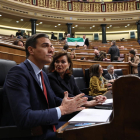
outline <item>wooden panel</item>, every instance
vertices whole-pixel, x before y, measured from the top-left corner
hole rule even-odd
[[[18,64],[25,61],[26,57],[22,55],[19,55],[10,53],[2,52],[0,50],[0,59],[12,60],[16,62]]]
[[[73,67],[76,68],[82,68],[83,70],[90,67],[90,66],[95,64],[99,64],[104,68],[106,69],[108,65],[113,65],[115,69],[122,69],[124,75],[130,74],[131,73],[130,64],[127,62],[121,62],[123,63],[119,62],[109,62],[95,61],[91,61],[77,60],[73,60]]]

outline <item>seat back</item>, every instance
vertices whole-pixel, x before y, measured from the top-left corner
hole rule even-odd
[[[76,83],[80,90],[81,90],[85,88],[86,88],[85,77],[84,79],[83,69],[81,68],[73,68],[73,75]]]
[[[122,76],[123,74],[122,69],[114,69],[114,74],[115,72],[118,76]]]
[[[4,82],[9,70],[14,66],[16,65],[16,62],[14,61],[8,60],[0,59],[0,118],[1,120],[2,110],[2,100],[3,88]]]
[[[15,61],[8,60],[0,59],[0,87],[3,87],[4,82],[7,74],[10,69],[17,64],[16,63]]]
[[[90,77],[89,72],[89,68],[87,69],[85,69],[85,76],[86,86],[89,87]]]
[[[108,73],[107,69],[103,69],[103,73],[102,76],[103,76]]]
[[[72,75],[75,77],[84,77],[83,70],[82,68],[73,68],[72,71],[73,71]]]
[[[50,65],[44,65],[43,69],[42,69],[47,75],[49,72],[48,70],[49,66]]]

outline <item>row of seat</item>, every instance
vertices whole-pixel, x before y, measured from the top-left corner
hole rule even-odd
[[[86,94],[88,94],[88,91],[90,79],[89,72],[89,68],[87,69],[85,69],[85,75],[84,77],[83,69],[81,68],[74,68],[72,69],[73,73],[71,74],[73,74],[75,81],[80,90]],[[123,75],[122,70],[123,69],[115,69],[114,71],[118,76],[122,76]],[[45,65],[43,69],[46,73],[47,75],[48,73],[48,69],[49,65]],[[107,73],[107,69],[103,69],[103,76]]]

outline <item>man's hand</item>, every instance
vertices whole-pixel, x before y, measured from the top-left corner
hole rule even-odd
[[[106,87],[111,86],[113,85],[110,83],[105,84],[108,86]]]
[[[101,95],[97,95],[99,96],[93,97],[94,98],[92,99],[97,101],[97,103],[101,103],[105,102],[106,98],[107,100],[106,96]]]
[[[112,79],[110,80],[108,81],[112,83],[116,80]]]
[[[104,96],[100,95],[92,98],[94,99],[91,101],[87,101],[87,103],[83,106],[88,107],[92,107],[96,105],[103,104],[101,103],[105,102],[106,99],[108,99]]]
[[[86,108],[84,107],[80,107],[87,103],[88,98],[86,97],[82,97],[86,94],[82,93],[80,94],[71,99],[68,97],[68,92],[64,92],[64,96],[65,95],[62,101],[61,106],[59,106],[59,107],[61,111],[61,115],[69,114],[75,112],[76,111],[80,111],[84,109]]]

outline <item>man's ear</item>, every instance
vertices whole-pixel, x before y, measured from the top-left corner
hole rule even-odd
[[[32,55],[34,54],[34,48],[30,46],[29,45],[28,50],[29,54]]]

